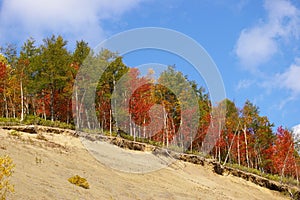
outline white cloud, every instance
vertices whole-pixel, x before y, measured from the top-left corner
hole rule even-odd
[[[238,83],[238,84],[236,88],[237,90],[246,89],[253,85],[254,83],[255,85],[255,81],[254,80],[244,79],[245,80],[240,80]]]
[[[300,95],[300,65],[292,64],[285,72],[281,74],[277,74],[275,78],[276,79],[277,85],[292,92],[293,96],[295,96]]]
[[[0,38],[8,41],[15,40],[20,40],[22,41],[30,36],[32,36],[37,39],[41,39],[50,33],[61,34],[68,36],[68,39],[73,40],[83,39],[91,43],[99,42],[104,38],[105,32],[101,26],[101,23],[106,19],[113,19],[120,16],[138,5],[141,0],[37,0],[3,0],[0,12]]]
[[[273,54],[277,52],[277,45],[270,35],[270,33],[265,32],[260,28],[254,28],[250,30],[243,30],[238,40],[236,48],[236,54],[239,58],[241,60],[242,64],[248,67],[254,67],[268,60]]]
[[[275,54],[279,51],[279,45],[281,41],[287,41],[291,38],[298,38],[300,34],[300,12],[290,1],[286,0],[265,0],[264,7],[267,13],[267,17],[265,21],[261,20],[256,26],[242,30],[242,31],[236,43],[235,52],[241,63],[243,65],[249,70],[256,70],[258,66],[266,62]]]

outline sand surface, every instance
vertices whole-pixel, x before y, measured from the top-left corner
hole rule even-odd
[[[106,143],[85,141],[83,145],[80,139],[71,136],[43,133],[44,138],[37,139],[37,135],[31,135],[23,132],[19,137],[10,135],[8,131],[0,129],[0,155],[8,154],[13,159],[16,166],[11,182],[15,185],[15,194],[9,195],[9,199],[73,199],[160,199],[220,199],[224,200],[235,199],[247,199],[252,200],[256,199],[269,200],[290,199],[281,194],[256,185],[252,183],[236,177],[230,176],[221,176],[216,174],[208,167],[199,166],[181,161],[176,161],[167,167],[165,164],[166,160],[156,157],[150,153],[135,152],[124,150]],[[90,189],[84,189],[67,182],[68,178],[77,174],[87,179],[90,185]],[[95,152],[91,154],[85,147],[86,145]],[[135,172],[130,174],[128,171]]]

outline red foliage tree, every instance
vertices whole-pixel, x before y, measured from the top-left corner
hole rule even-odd
[[[279,174],[283,176],[287,175],[291,176],[295,176],[295,169],[296,165],[295,164],[296,162],[294,154],[295,153],[294,144],[293,138],[291,133],[286,129],[284,129],[281,125],[277,130],[276,135],[276,139],[273,147],[268,152],[273,154],[269,156],[272,160],[273,172]]]

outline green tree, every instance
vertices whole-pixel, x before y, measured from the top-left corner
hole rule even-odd
[[[118,123],[113,117],[112,106],[117,107],[116,101],[112,102],[112,95],[116,88],[115,88],[117,83],[122,77],[122,76],[128,72],[129,68],[123,63],[122,58],[118,56],[114,53],[104,50],[99,58],[109,63],[107,67],[103,73],[98,83],[97,90],[98,95],[96,99],[96,104],[98,107],[99,115],[98,115],[100,123],[104,118],[109,119],[104,121],[108,122],[102,125],[105,129],[110,131],[111,134],[114,124],[117,128]]]
[[[39,50],[40,49],[35,46],[35,41],[33,38],[29,38],[23,45],[21,48],[21,50],[16,69],[19,82],[20,86],[21,109],[21,113],[20,117],[22,122],[25,114],[29,114],[30,113],[29,106],[29,102],[30,98],[34,95],[30,95],[31,92],[32,94],[31,88],[30,86],[34,84],[32,80],[32,74],[34,73],[33,68],[34,68],[35,60],[39,54]]]
[[[38,59],[38,63],[37,67],[35,71],[35,81],[38,91],[42,93],[42,96],[45,96],[48,92],[50,96],[50,115],[52,122],[55,118],[55,94],[59,91],[64,88],[68,80],[67,74],[70,69],[71,56],[67,49],[66,50],[67,41],[64,40],[62,36],[53,36],[50,38],[43,39],[44,43],[41,47],[41,53]]]

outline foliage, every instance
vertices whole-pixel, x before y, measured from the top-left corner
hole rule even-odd
[[[0,124],[4,126],[11,125],[19,125],[20,124],[20,120],[16,118],[5,118],[1,117],[0,120]]]
[[[63,123],[65,122],[56,121],[46,120],[37,116],[29,115],[28,114],[22,122],[22,124],[30,125],[34,124],[35,125],[47,126],[60,128],[65,129],[75,129],[75,128],[73,124]]]
[[[5,156],[0,156],[0,199],[5,200],[7,196],[8,193],[13,192],[14,192],[14,186],[10,183],[9,179],[12,175],[13,174],[13,170],[15,166],[13,163],[12,159],[7,155]]]
[[[271,180],[278,182],[283,182],[281,183],[291,185],[298,186],[298,184],[296,180],[294,178],[290,177],[284,177],[282,181],[280,175],[268,173],[264,173],[259,170],[252,168],[248,168],[248,167],[236,164],[226,164],[226,166],[241,170],[242,171],[257,175],[268,179]]]
[[[274,124],[270,122],[267,116],[261,116],[259,108],[247,99],[241,108],[237,107],[233,101],[225,99],[213,106],[205,89],[171,66],[159,74],[155,74],[154,70],[150,70],[146,76],[141,76],[141,72],[136,68],[130,68],[123,63],[123,58],[116,53],[105,49],[96,54],[91,49],[85,41],[78,41],[74,50],[70,52],[67,47],[67,41],[61,36],[52,36],[44,39],[42,45],[36,45],[34,39],[30,38],[23,44],[19,54],[15,45],[8,44],[0,49],[0,125],[9,125],[30,124],[72,129],[76,128],[92,133],[103,134],[111,136],[120,136],[127,139],[194,153],[205,151],[207,133],[217,137],[217,141],[209,146],[211,151],[206,154],[224,163],[236,164],[240,167],[252,168],[262,173],[280,176],[282,181],[286,178],[294,178],[299,181],[300,159],[297,142],[293,140],[292,133],[287,129],[279,127],[277,131],[273,131]],[[223,114],[226,116],[224,126],[218,126]],[[219,113],[215,116],[212,112],[223,110],[218,108],[224,108],[226,113]],[[95,96],[85,88],[96,88]],[[90,113],[96,109],[96,117],[90,118]],[[78,78],[77,74],[79,70],[83,71],[83,76]],[[96,77],[101,73],[101,78]],[[76,112],[71,112],[74,107]],[[76,79],[78,85],[74,85]]]
[[[89,189],[90,188],[89,184],[86,179],[79,176],[80,175],[76,175],[74,176],[69,178],[68,181],[73,184],[83,188],[85,189]]]

